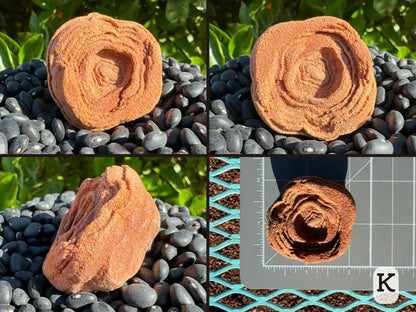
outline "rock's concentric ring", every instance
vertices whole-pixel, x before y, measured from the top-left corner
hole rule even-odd
[[[321,178],[304,176],[293,180],[287,183],[280,196],[270,208],[267,213],[266,236],[271,247],[287,258],[298,260],[307,263],[314,263],[332,260],[340,256],[345,252],[349,245],[356,213],[356,206],[353,198],[349,191],[337,183],[325,180]]]
[[[51,39],[47,53],[47,67],[49,87],[52,96],[60,108],[67,120],[77,127],[92,130],[102,130],[109,129],[122,123],[136,119],[150,112],[158,102],[161,94],[162,80],[161,49],[157,41],[147,29],[135,22],[118,20],[96,13],[92,13],[88,15],[72,19],[59,28]]]
[[[144,187],[138,174],[128,166],[115,166],[107,168],[100,178],[86,179],[81,185],[73,205],[60,224],[57,235],[43,264],[43,272],[54,287],[67,293],[96,290],[109,291],[120,287],[139,270],[146,253],[159,229],[160,219],[158,210],[151,196]]]
[[[374,106],[377,86],[374,76],[370,51],[357,33],[346,21],[333,17],[316,17],[302,21],[293,21],[276,24],[265,31],[256,43],[252,53],[250,68],[252,80],[251,92],[255,106],[260,116],[273,130],[285,134],[298,134],[325,140],[332,140],[341,135],[352,132],[360,127],[371,116]]]

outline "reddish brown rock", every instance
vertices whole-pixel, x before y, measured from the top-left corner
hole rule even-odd
[[[276,24],[265,31],[256,43],[251,56],[250,69],[252,81],[251,92],[254,104],[261,118],[275,131],[285,134],[298,134],[325,140],[332,140],[341,135],[352,132],[360,127],[371,115],[374,108],[377,87],[373,71],[371,54],[359,35],[346,21],[333,17],[316,17],[302,21],[293,21]]]
[[[153,109],[160,99],[162,84],[162,72],[161,51],[158,42],[146,28],[135,22],[118,20],[96,13],[92,13],[88,15],[72,19],[59,28],[51,39],[47,52],[47,65],[49,89],[53,98],[56,102],[67,120],[76,127],[94,130],[102,130],[109,129],[119,124],[136,119],[148,113]]]
[[[43,272],[54,287],[67,293],[96,290],[109,291],[120,287],[139,270],[146,253],[159,229],[160,221],[159,213],[151,196],[144,187],[137,173],[128,166],[111,166],[101,176],[93,179],[87,179],[81,184],[75,200],[67,215],[63,219],[58,230],[57,235],[43,264]]]
[[[298,260],[307,263],[315,263],[332,260],[342,255],[347,249],[351,240],[352,230],[356,215],[356,206],[353,198],[349,191],[339,184],[316,177],[305,176],[292,180],[286,184],[280,196],[269,209],[267,215],[266,236],[271,247],[287,258]]]

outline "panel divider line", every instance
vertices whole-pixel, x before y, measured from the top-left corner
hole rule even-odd
[[[412,265],[413,269],[415,266],[415,210],[416,202],[415,193],[416,181],[415,183],[416,173],[415,175],[416,166],[415,157],[413,157],[413,189],[413,195],[412,202],[413,214],[412,227],[413,225],[412,234]],[[414,268],[413,270],[413,278],[415,275],[415,270]]]
[[[373,157],[371,157],[370,160],[370,212],[369,219],[370,217],[369,233],[369,266],[372,267],[372,225],[373,217],[372,213],[373,197],[373,181],[372,183],[373,175]]]
[[[348,180],[346,184],[348,191],[351,192],[351,187],[350,183],[351,175],[351,170],[350,163],[351,165],[350,158],[347,158],[347,164],[348,176]],[[351,264],[351,246],[349,246],[348,249],[348,266],[352,265]]]
[[[394,159],[392,156],[391,160],[392,170],[392,176],[391,193],[392,191],[391,200],[391,206],[392,212],[391,219],[392,217],[391,226],[391,265],[393,268],[394,260]]]
[[[265,173],[264,169],[265,163],[265,157],[262,157],[260,161],[261,162],[262,170],[262,199],[261,197],[262,205],[262,238],[263,242],[262,247],[262,264],[264,267],[265,263],[265,243],[266,239],[265,234],[265,185],[264,187],[265,181]]]

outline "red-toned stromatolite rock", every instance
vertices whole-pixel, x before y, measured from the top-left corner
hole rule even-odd
[[[76,127],[92,130],[102,130],[109,129],[122,123],[136,119],[148,113],[153,109],[160,99],[162,84],[162,70],[161,51],[158,42],[146,28],[135,22],[118,20],[96,13],[92,13],[88,15],[72,19],[59,28],[51,39],[47,52],[47,59],[48,85],[52,96],[60,108],[66,119]]]
[[[61,222],[57,235],[43,264],[43,272],[54,287],[67,293],[96,290],[109,291],[122,286],[128,278],[134,276],[140,268],[147,249],[151,244],[159,229],[160,221],[159,213],[151,196],[144,187],[138,174],[128,166],[113,166],[106,169],[102,176],[92,179],[87,179],[82,183],[72,206]]]
[[[276,24],[265,31],[258,40],[253,49],[250,64],[250,70],[252,81],[251,92],[254,104],[261,118],[275,131],[285,134],[298,134],[325,140],[332,140],[341,135],[352,132],[364,124],[373,112],[377,88],[373,71],[371,54],[357,32],[346,21],[333,17],[326,16],[312,18],[302,21],[293,21]]]
[[[293,180],[287,183],[279,197],[267,211],[266,236],[271,247],[287,258],[298,260],[307,263],[314,263],[332,260],[342,255],[347,249],[351,240],[352,230],[356,215],[356,206],[353,198],[349,191],[339,184],[316,177],[305,176]]]

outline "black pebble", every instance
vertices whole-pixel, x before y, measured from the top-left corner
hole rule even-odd
[[[70,308],[75,309],[79,309],[86,306],[90,305],[95,302],[97,302],[97,298],[96,295],[90,292],[78,292],[68,296],[66,299],[66,305]]]
[[[146,308],[151,306],[156,303],[157,299],[157,294],[154,289],[144,285],[140,284],[131,284],[124,289],[122,294],[125,301],[129,304],[135,307],[140,308]]]
[[[0,132],[4,134],[6,137],[8,141],[10,141],[14,138],[18,136],[20,134],[20,130],[18,125],[15,120],[9,119],[2,119],[4,120],[0,120]]]
[[[393,154],[394,150],[393,146],[391,142],[383,139],[376,139],[374,140],[369,141],[363,146],[362,151],[362,153],[365,154],[369,155],[374,154]]]
[[[0,304],[8,304],[11,302],[12,298],[12,288],[9,282],[5,281],[0,281]]]
[[[255,131],[255,137],[258,144],[266,151],[271,149],[272,148],[273,148],[274,143],[274,139],[271,133],[265,129],[260,127]]]
[[[149,133],[144,136],[143,141],[143,147],[147,149],[149,151],[153,151],[158,149],[166,145],[167,141],[167,137],[166,133],[159,131],[156,130]]]
[[[93,132],[89,133],[84,136],[83,137],[83,143],[86,147],[95,148],[104,145],[110,141],[110,135],[105,132],[100,131],[96,132]]]
[[[320,141],[312,140],[306,140],[300,142],[296,144],[295,149],[297,153],[302,154],[325,154],[327,150],[327,146],[324,142]]]
[[[231,128],[224,133],[224,137],[226,142],[226,149],[231,153],[240,153],[243,147],[243,137],[241,133],[241,132],[234,128]]]
[[[189,304],[193,304],[195,303],[191,296],[188,292],[181,284],[177,283],[173,283],[170,287],[170,296],[172,303],[178,306],[181,306]]]

